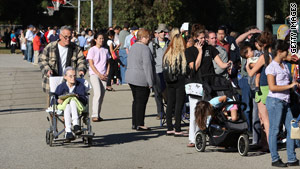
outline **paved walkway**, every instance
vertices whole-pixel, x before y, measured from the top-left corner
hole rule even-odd
[[[105,121],[98,123],[92,123],[93,130],[96,134],[94,138],[94,145],[88,148],[77,140],[74,143],[49,147],[45,142],[45,132],[49,125],[46,119],[47,115],[44,109],[46,104],[46,98],[41,88],[41,74],[38,67],[23,61],[21,55],[0,55],[0,151],[0,169],[10,169],[26,168],[30,169],[65,168],[75,169],[88,168],[119,169],[176,169],[191,168],[189,169],[210,168],[215,169],[220,168],[225,169],[254,168],[258,169],[263,168],[270,168],[270,154],[263,154],[255,152],[250,152],[248,157],[242,157],[234,150],[225,150],[218,148],[209,146],[205,153],[199,153],[193,148],[187,148],[188,138],[176,138],[169,136],[165,136],[166,129],[159,127],[159,121],[155,119],[155,105],[154,98],[150,97],[148,102],[145,122],[147,126],[155,128],[150,132],[138,132],[131,130],[131,110],[132,96],[128,85],[119,86],[114,86],[117,92],[107,92],[105,98],[103,106],[102,115]],[[286,160],[286,151],[279,152],[285,162]],[[299,159],[300,149],[297,149]]]

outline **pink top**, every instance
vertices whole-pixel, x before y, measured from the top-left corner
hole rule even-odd
[[[98,73],[105,74],[107,70],[107,62],[110,57],[111,59],[110,53],[109,55],[108,49],[101,47],[102,48],[98,48],[96,45],[88,50],[87,58],[85,59],[89,59],[93,60],[95,68],[100,72]],[[91,75],[95,75],[95,74],[91,67],[89,65],[89,74]]]

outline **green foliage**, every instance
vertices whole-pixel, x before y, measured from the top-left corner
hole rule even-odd
[[[127,21],[131,26],[135,25],[149,29],[154,30],[159,23],[166,23],[167,25],[180,27],[183,22],[197,23],[204,24],[206,28],[214,30],[222,24],[226,24],[236,31],[243,32],[245,27],[256,24],[256,0],[113,0],[113,26],[117,25],[122,26]],[[47,6],[51,5],[51,0],[0,0],[0,23],[22,24],[25,25],[32,24],[48,26],[70,24],[76,27],[77,23],[77,8],[73,9],[67,8],[60,8],[60,10],[54,13],[54,17],[43,14]],[[295,1],[298,5],[298,13],[300,13],[300,7],[299,0],[265,0],[265,14],[273,17],[272,21],[266,19],[267,26],[276,23],[284,23],[284,18],[289,15],[289,4]],[[108,0],[94,0],[94,28],[101,29],[108,27]],[[86,27],[90,27],[90,1],[81,1],[81,28]],[[72,0],[73,5],[77,5],[77,0]]]

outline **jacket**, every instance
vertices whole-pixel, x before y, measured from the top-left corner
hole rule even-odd
[[[39,65],[42,72],[42,76],[43,80],[42,83],[43,91],[45,92],[49,92],[50,87],[49,86],[49,77],[47,77],[47,72],[50,70],[54,71],[53,72],[53,76],[60,76],[58,70],[58,65],[60,61],[60,59],[58,47],[58,42],[60,41],[56,41],[48,44],[44,49],[42,53],[39,57]],[[85,73],[87,69],[86,62],[83,54],[80,48],[75,44],[71,42],[70,41],[70,45],[68,47],[66,66],[70,66],[74,68],[79,72],[79,71],[83,71]]]
[[[33,40],[33,50],[35,51],[39,51],[41,46],[40,36],[39,38],[39,36],[35,36]]]
[[[85,91],[85,86],[81,83],[78,81],[76,81],[76,85],[72,93],[77,94],[79,95],[78,100],[84,105],[88,104],[87,103],[87,97],[86,97],[87,95]],[[55,96],[57,100],[58,98],[58,97],[62,95],[69,94],[69,89],[66,82],[61,83],[58,87],[57,87],[55,91]]]

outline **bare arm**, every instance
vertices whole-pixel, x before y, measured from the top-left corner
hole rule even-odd
[[[290,85],[279,86],[275,84],[275,76],[274,76],[270,74],[268,74],[267,77],[269,88],[272,92],[279,92],[287,90],[294,87],[296,85],[298,85],[298,83],[294,81],[293,83],[289,84]]]
[[[111,43],[109,47],[109,48],[111,55],[114,51],[113,47],[113,43]]]
[[[101,74],[96,68],[94,65],[94,63],[92,59],[88,59],[89,64],[95,74],[102,80],[106,80],[107,79],[106,75]]]
[[[221,103],[226,102],[227,98],[227,96],[223,95],[225,96],[220,96],[219,99],[220,104]]]
[[[249,30],[249,31],[242,34],[236,39],[236,44],[239,45],[239,43],[240,43],[246,39],[248,35],[255,33],[260,33],[261,31],[257,29],[253,29]]]
[[[232,65],[232,61],[230,61],[226,63],[224,63],[221,59],[219,55],[216,55],[214,59],[214,60],[220,68],[224,69],[230,66],[231,63]]]
[[[198,54],[195,62],[195,68],[196,66],[195,70],[197,71],[201,65],[202,58],[202,54],[203,50],[202,49],[203,45],[198,42],[198,43],[195,44],[195,46],[198,50]],[[193,61],[192,63],[194,64]],[[192,67],[193,69],[193,66]]]
[[[107,70],[105,76],[108,76],[110,69],[110,63],[108,61],[107,66]]]

